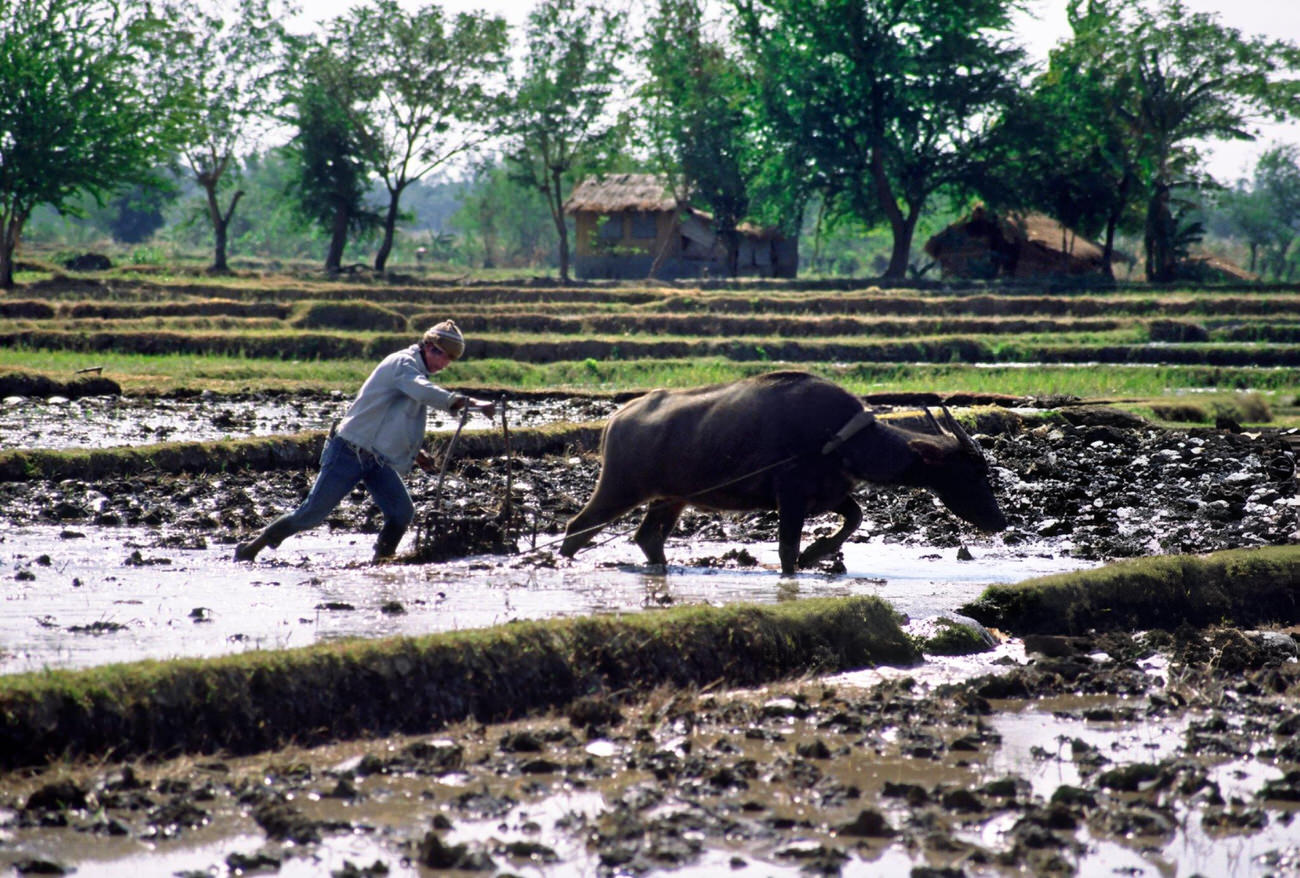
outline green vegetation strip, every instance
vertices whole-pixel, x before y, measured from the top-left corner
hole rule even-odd
[[[60,450],[26,449],[0,451],[0,482],[75,479],[91,480],[150,472],[170,474],[242,471],[260,472],[316,466],[326,437],[322,431],[308,431],[295,434],[204,442],[173,442],[135,447]],[[598,445],[602,424],[559,424],[511,431],[511,452],[531,457],[575,451],[594,451]],[[456,449],[457,458],[481,458],[502,455],[505,449],[504,437],[500,430],[465,430]]]
[[[501,721],[560,706],[580,696],[643,693],[658,686],[751,685],[800,674],[831,672],[880,664],[911,664],[920,658],[887,604],[874,597],[819,599],[764,606],[692,607],[616,616],[514,623],[493,628],[409,638],[347,641],[284,651],[260,651],[206,660],[149,661],[78,671],[49,671],[0,678],[0,768],[12,769],[64,758],[160,756],[184,753],[250,753],[294,743],[304,745],[365,735],[427,732],[457,720]]]
[[[1016,634],[1081,634],[1089,630],[1118,630],[1175,629],[1184,624],[1199,626],[1224,623],[1251,625],[1300,622],[1300,545],[1230,550],[1199,556],[1163,556],[1128,560],[1092,570],[1052,575],[1012,584],[989,586],[978,599],[961,610],[985,625]]]
[[[854,363],[1038,363],[1173,364],[1219,366],[1300,368],[1300,344],[1113,344],[1100,338],[1071,344],[1052,344],[1033,336],[938,336],[874,342],[813,339],[680,337],[676,338],[624,337],[470,336],[465,355],[471,360],[500,359],[531,363],[715,357],[741,362]],[[18,350],[70,350],[96,356],[109,352],[154,355],[177,354],[299,360],[359,359],[376,360],[415,341],[414,333],[234,331],[181,332],[172,330],[75,332],[31,329],[0,333],[0,347]]]

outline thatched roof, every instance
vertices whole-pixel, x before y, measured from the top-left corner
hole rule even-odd
[[[652,212],[677,210],[679,203],[671,193],[664,178],[653,174],[616,174],[599,177],[589,177],[582,180],[574,189],[564,206],[566,213],[584,212],[611,213],[628,210]]]
[[[1014,229],[1017,237],[1056,252],[1064,251],[1081,260],[1101,260],[1104,251],[1101,246],[1075,232],[1047,215],[1039,213],[1026,213],[1024,214],[1011,214],[1000,219],[1006,228]]]
[[[1051,252],[1068,252],[1073,258],[1086,261],[1100,261],[1104,251],[1100,246],[1044,214],[1033,212],[1000,215],[988,210],[982,205],[977,205],[968,215],[934,236],[924,246],[924,251],[936,258],[953,241],[952,232],[971,232],[977,229],[996,227],[1002,240],[1008,243],[1018,242],[1032,244]]]

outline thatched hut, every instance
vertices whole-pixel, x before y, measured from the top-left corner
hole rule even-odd
[[[618,174],[584,179],[575,188],[563,208],[575,219],[575,274],[581,278],[677,278],[727,275],[726,249],[713,228],[712,217],[674,196],[664,178],[650,174]],[[775,230],[741,224],[737,271],[741,276],[796,277],[798,257],[797,241],[789,240]]]
[[[1080,276],[1105,273],[1104,248],[1041,213],[1017,213],[999,215],[981,206],[974,207],[971,213],[930,238],[924,246],[925,252],[940,265],[942,276],[975,279],[1010,278],[1037,278],[1047,276]]]

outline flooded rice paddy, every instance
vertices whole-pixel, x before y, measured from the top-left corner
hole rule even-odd
[[[150,444],[169,441],[208,441],[326,429],[344,413],[352,397],[338,392],[327,394],[292,394],[222,395],[206,392],[178,398],[160,398],[129,396],[92,396],[75,399],[63,397],[38,398],[17,396],[0,399],[0,448],[85,449]],[[565,420],[575,422],[604,419],[616,406],[607,400],[582,398],[510,401],[510,426],[528,427]],[[455,429],[455,420],[449,414],[432,412],[429,425],[431,431]]]
[[[1299,774],[1295,652],[1241,660],[1226,674],[1228,648],[1185,631],[1171,638],[1097,637],[1068,655],[1046,655],[1012,639],[977,657],[930,657],[918,667],[872,669],[741,692],[659,693],[594,727],[562,714],[489,727],[470,723],[422,737],[364,741],[236,759],[199,757],[130,766],[60,766],[42,775],[9,777],[0,789],[0,863],[25,872],[71,870],[88,875],[426,876],[454,869],[523,875],[1058,875],[1257,876],[1300,873]],[[91,517],[52,522],[28,510],[0,516],[0,673],[301,646],[334,638],[416,634],[564,615],[652,611],[667,605],[877,594],[910,618],[915,630],[971,600],[988,584],[1101,564],[1109,554],[1285,541],[1296,530],[1294,468],[1277,467],[1277,452],[1228,437],[1177,437],[1111,426],[1085,425],[996,438],[988,444],[1014,528],[999,537],[956,535],[931,500],[873,495],[866,525],[844,549],[843,570],[780,576],[774,543],[751,526],[696,526],[669,543],[667,569],[646,567],[624,524],[572,562],[554,557],[554,534],[523,539],[519,555],[470,557],[433,565],[369,564],[373,536],[360,528],[366,501],[351,502],[340,526],[301,534],[252,564],[235,564],[230,523],[197,529],[176,518],[98,526]],[[324,427],[346,406],[345,398],[6,400],[0,410],[2,447],[78,448],[271,434]],[[613,407],[605,401],[541,402],[515,405],[512,423],[599,419]],[[80,804],[47,806],[49,784],[69,780]],[[281,507],[304,482],[259,485]],[[721,559],[740,545],[757,563],[740,568]],[[47,489],[84,505],[84,485]],[[536,490],[563,493],[540,471]],[[572,480],[589,488],[593,472],[584,468]],[[209,518],[223,521],[223,502],[212,502]]]
[[[231,561],[232,546],[217,544],[185,549],[158,548],[156,535],[147,530],[0,526],[0,569],[9,581],[0,610],[0,673],[185,656],[208,656],[251,649],[290,648],[335,638],[410,635],[487,626],[525,619],[632,611],[684,603],[769,602],[815,596],[878,595],[918,621],[942,614],[974,598],[989,582],[1007,582],[1081,566],[1077,559],[1013,553],[992,544],[969,546],[975,560],[958,562],[955,551],[868,542],[850,543],[844,551],[846,574],[831,576],[809,573],[782,578],[774,546],[749,546],[760,566],[736,569],[671,564],[664,572],[638,563],[641,554],[628,536],[613,540],[572,560],[555,560],[549,552],[475,557],[431,565],[369,564],[372,537],[318,529],[295,537],[250,565]],[[720,557],[735,545],[675,539],[668,547],[672,557]]]

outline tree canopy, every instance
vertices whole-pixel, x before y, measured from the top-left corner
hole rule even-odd
[[[369,128],[367,136],[375,147],[375,171],[389,194],[383,221],[382,239],[373,264],[376,271],[383,271],[392,248],[402,193],[412,183],[485,140],[500,106],[508,43],[505,19],[480,12],[459,14],[449,21],[441,6],[432,3],[409,12],[394,0],[372,0],[331,23],[331,41],[345,46],[354,74],[371,80],[366,105],[357,107],[356,125]]]
[[[614,161],[626,130],[626,120],[613,103],[622,83],[624,62],[628,49],[624,16],[595,0],[541,0],[529,16],[525,31],[525,54],[511,80],[512,99],[499,132],[504,136],[506,154],[514,179],[544,195],[558,234],[560,280],[569,281],[568,237],[563,205],[579,171],[598,170]]]
[[[146,73],[148,58],[158,50],[163,24],[147,8],[84,0],[0,0],[0,165],[0,289],[13,287],[13,256],[26,221],[37,205],[48,204],[60,210],[72,208],[79,193],[88,193],[101,202],[125,184],[146,180],[151,169],[171,153],[176,136],[169,98]]]
[[[929,196],[962,180],[970,173],[989,125],[1011,101],[1022,75],[1023,51],[1011,42],[1009,32],[1013,0],[734,0],[742,38],[751,53],[773,139],[787,147],[831,207],[870,225],[885,221],[893,234],[893,249],[885,277],[901,278],[907,269],[915,226]]]

